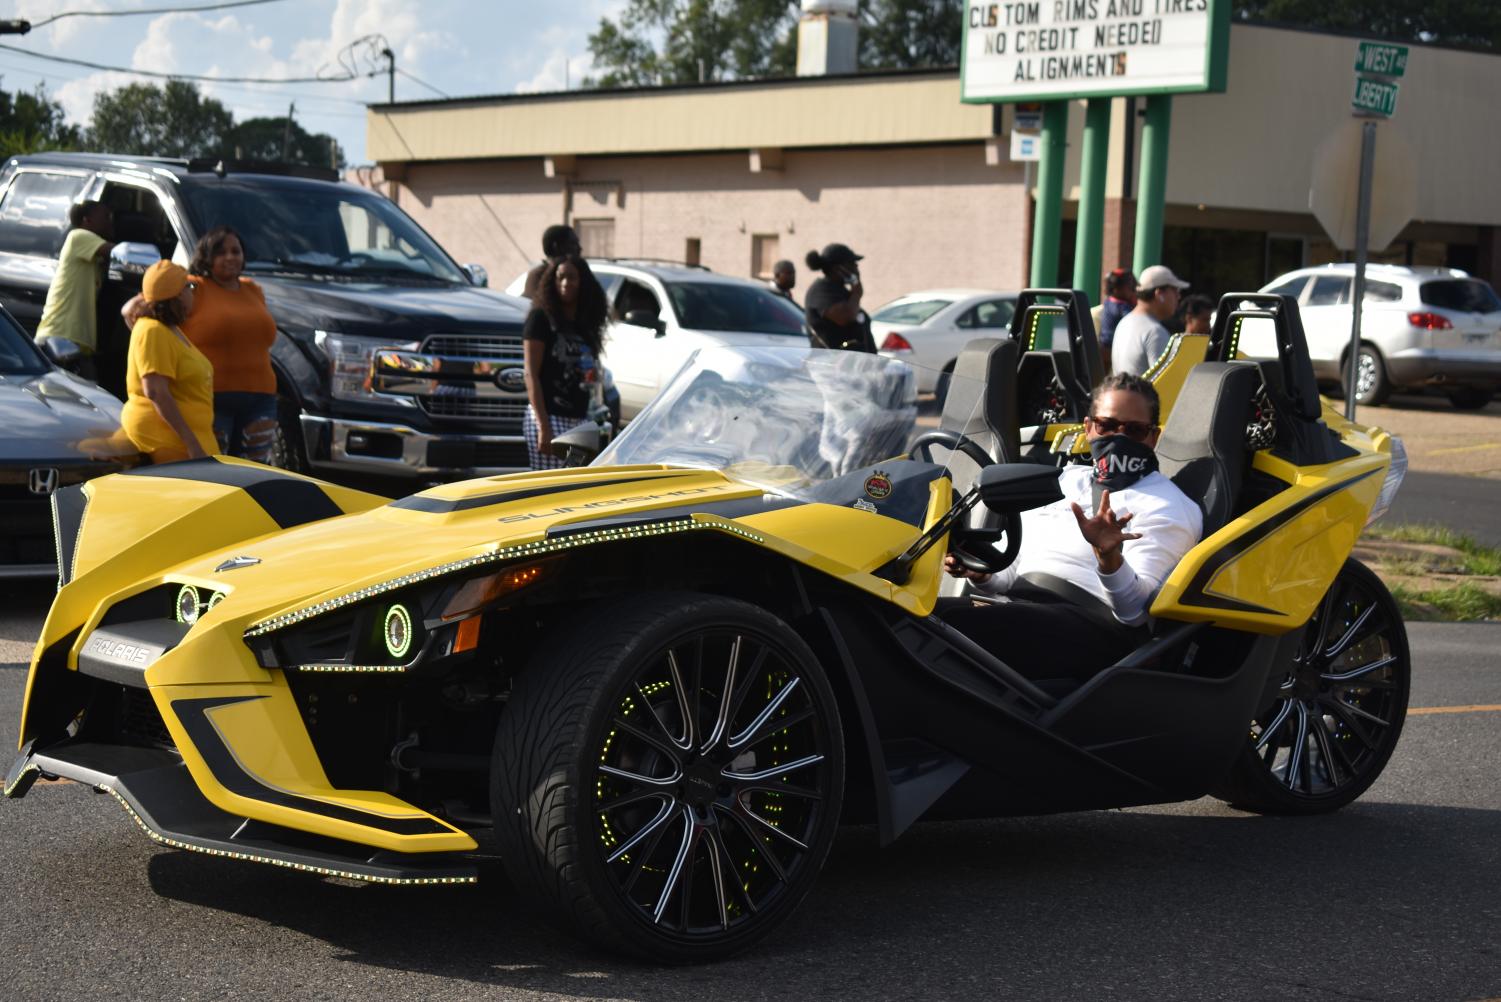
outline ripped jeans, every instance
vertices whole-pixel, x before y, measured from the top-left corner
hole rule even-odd
[[[214,393],[214,432],[222,450],[225,454],[269,465],[272,460],[277,424],[277,398],[275,394],[233,391]]]

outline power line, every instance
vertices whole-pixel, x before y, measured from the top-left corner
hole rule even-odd
[[[271,89],[261,86],[223,84],[223,90],[267,97],[294,97],[299,101],[315,102],[366,108],[370,102],[354,99],[323,95],[311,95]],[[0,63],[0,70],[7,70],[35,77],[42,80],[69,81],[84,79],[80,74],[56,74],[43,72],[36,69],[7,63]],[[364,113],[318,110],[315,114],[364,119]],[[250,103],[238,98],[237,103]],[[218,83],[219,78],[214,78],[214,82]]]
[[[407,78],[444,98],[450,98],[451,96],[403,69],[396,67],[395,72],[400,75]]]
[[[272,78],[213,76],[184,73],[167,73],[115,66],[50,54],[40,53],[7,44],[0,44],[0,49],[13,52],[36,59],[99,70],[169,80],[189,80],[226,83],[286,84],[342,83],[357,79],[355,75],[324,77]],[[272,0],[259,0],[259,2],[272,2]]]
[[[122,17],[174,13],[189,13],[201,11],[211,11],[277,2],[282,0],[226,0],[226,2],[187,7],[144,8],[140,9],[115,11],[82,10],[62,12],[40,21],[31,23],[30,28],[34,30],[68,17]]]

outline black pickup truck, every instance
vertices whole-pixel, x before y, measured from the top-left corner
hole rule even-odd
[[[117,246],[99,301],[99,382],[120,394],[128,336],[119,308],[139,287],[142,266],[160,255],[187,265],[198,236],[220,223],[240,231],[247,255],[245,274],[260,283],[280,332],[272,354],[280,400],[278,463],[334,477],[339,471],[437,480],[512,470],[528,465],[521,426],[526,404],[520,334],[526,303],[487,288],[482,268],[459,265],[389,198],[339,180],[334,171],[275,165],[55,153],[11,157],[0,170],[0,303],[34,333],[66,231],[69,205],[83,199],[102,201],[113,209]]]

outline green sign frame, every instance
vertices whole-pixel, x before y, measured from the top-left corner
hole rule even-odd
[[[1204,84],[1173,87],[1105,87],[1098,89],[1082,89],[1066,86],[1056,91],[1035,91],[1022,95],[1002,97],[964,97],[964,82],[967,78],[968,64],[967,55],[971,30],[967,13],[971,4],[966,0],[962,8],[964,12],[960,70],[961,102],[969,104],[996,104],[1027,103],[1099,97],[1117,97],[1185,93],[1224,93],[1228,84],[1229,44],[1232,0],[1206,0],[1209,30],[1205,53]]]
[[[1400,86],[1394,82],[1376,77],[1360,75],[1356,77],[1355,88],[1351,101],[1351,106],[1354,111],[1368,117],[1390,118],[1394,115]]]
[[[1394,79],[1404,77],[1410,51],[1407,46],[1391,43],[1361,40],[1359,43],[1354,68],[1357,74],[1380,76]]]

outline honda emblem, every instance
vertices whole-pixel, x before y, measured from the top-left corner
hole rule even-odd
[[[59,478],[59,471],[55,468],[34,468],[29,471],[28,481],[30,492],[36,495],[49,496],[57,489]]]

